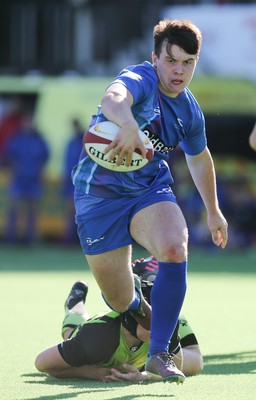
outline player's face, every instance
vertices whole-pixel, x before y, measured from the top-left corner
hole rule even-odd
[[[188,85],[191,80],[193,76],[198,59],[198,55],[192,55],[187,53],[182,49],[176,45],[172,45],[168,50],[168,54],[166,47],[166,42],[164,42],[162,48],[159,59],[153,51],[152,58],[153,64],[156,70],[159,80],[159,89],[166,95],[170,97],[176,97]]]

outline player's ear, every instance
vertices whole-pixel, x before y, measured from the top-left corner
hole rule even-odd
[[[152,63],[155,67],[157,64],[157,57],[155,53],[153,51],[152,54]]]

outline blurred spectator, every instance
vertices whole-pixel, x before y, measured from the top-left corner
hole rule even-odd
[[[9,198],[8,203],[9,207],[7,215],[7,221],[5,231],[5,238],[7,242],[12,243],[20,242],[29,244],[33,242],[37,239],[37,217],[39,201],[42,195],[42,175],[43,169],[49,157],[49,153],[48,146],[43,138],[33,125],[33,119],[30,113],[23,116],[21,128],[8,141],[6,147],[6,155],[10,168],[11,176],[8,191]]]
[[[234,249],[241,249],[256,245],[256,181],[252,179],[254,169],[250,171],[250,163],[245,159],[241,157],[230,157],[227,162],[227,156],[223,156],[215,159],[216,171],[218,177],[217,184],[218,197],[221,209],[223,210],[229,224],[229,248]],[[205,220],[207,216],[199,193],[195,189],[191,177],[188,172],[185,163],[184,157],[178,148],[171,154],[170,161],[175,180],[173,190],[180,204],[188,225],[189,231],[189,240],[190,246],[207,246],[211,244],[211,238],[208,231],[205,226]],[[175,162],[172,161],[175,157]]]
[[[251,133],[249,137],[249,143],[251,148],[255,151],[256,151],[256,122]]]
[[[234,248],[246,247],[255,245],[256,233],[256,202],[255,181],[251,178],[256,175],[252,172],[256,170],[255,169],[249,174],[248,164],[245,159],[236,157],[235,160],[235,165],[233,166],[232,173],[225,177],[224,181],[225,185],[226,196],[228,200],[225,211],[229,222],[229,234],[231,242]]]
[[[20,129],[22,121],[22,116],[24,105],[22,101],[17,97],[10,97],[2,101],[3,105],[2,110],[0,121],[0,165],[5,166],[7,162],[6,158],[5,149],[6,144],[9,139]]]
[[[77,232],[77,228],[75,223],[74,194],[74,186],[72,182],[71,176],[71,172],[73,168],[78,162],[82,148],[82,142],[84,130],[80,123],[77,119],[72,119],[72,132],[71,139],[67,143],[64,156],[63,188],[63,195],[66,201],[66,215],[65,228],[63,240],[65,244],[70,244],[79,243]]]

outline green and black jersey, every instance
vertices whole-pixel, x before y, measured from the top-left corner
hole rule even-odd
[[[121,319],[119,313],[112,311],[104,314],[97,315],[85,321],[74,329],[69,339],[59,344],[58,347],[60,353],[63,358],[69,365],[77,367],[84,365],[97,365],[103,367],[112,367],[121,370],[124,363],[132,364],[139,369],[144,365],[148,351],[149,345],[142,342],[140,346],[136,346],[129,348],[124,339]]]
[[[130,349],[124,339],[123,326],[134,336],[136,336],[137,323],[128,312],[121,314],[111,311],[96,315],[89,319],[85,320],[83,316],[69,312],[64,319],[64,325],[74,327],[69,339],[59,344],[58,347],[60,353],[64,360],[71,366],[78,367],[85,365],[95,365],[103,367],[107,367],[116,368],[122,371],[123,364],[127,363],[141,369],[145,363],[149,347],[147,343],[142,343],[138,346],[134,346]],[[170,344],[170,352],[177,347],[177,341],[181,343],[181,347],[197,344],[197,340],[190,326],[184,316],[180,316],[179,320]],[[75,320],[79,321],[75,327]]]

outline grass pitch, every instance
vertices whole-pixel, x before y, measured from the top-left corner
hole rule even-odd
[[[109,383],[75,380],[57,380],[37,372],[34,366],[34,359],[41,350],[61,340],[60,332],[63,315],[63,304],[73,282],[79,278],[87,280],[89,284],[87,306],[90,314],[106,309],[95,281],[90,272],[79,247],[72,249],[67,249],[56,246],[42,246],[29,249],[0,247],[0,270],[1,334],[0,349],[1,399],[6,400],[61,400],[66,399],[111,400],[115,399],[128,400],[166,399],[181,400],[255,400],[256,364],[255,337],[256,326],[255,313],[256,254],[254,250],[234,253],[227,250],[205,251],[191,250],[187,294],[184,306],[184,312],[195,331],[204,357],[205,366],[203,372],[195,377],[187,378],[183,385],[158,383],[144,384]],[[142,249],[137,248],[134,254],[134,258],[146,255]]]

